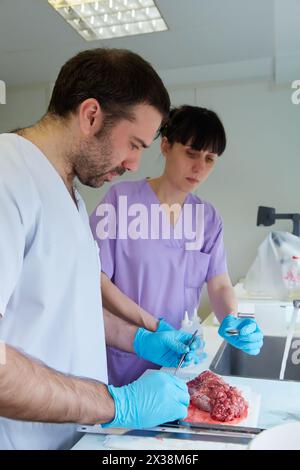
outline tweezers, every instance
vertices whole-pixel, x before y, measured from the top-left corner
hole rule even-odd
[[[252,313],[246,313],[238,312],[238,318],[249,318],[254,319],[255,317],[256,316]],[[230,335],[231,336],[238,336],[240,334],[240,330],[236,329],[228,329],[230,330],[226,330],[226,334]]]
[[[179,363],[176,369],[175,368],[174,376],[175,376],[182,365],[189,351],[188,351],[182,355]],[[191,346],[194,341],[195,338],[198,332],[198,328],[193,334],[190,340],[187,345],[187,346]]]

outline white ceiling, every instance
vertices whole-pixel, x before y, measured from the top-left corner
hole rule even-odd
[[[274,16],[274,0],[157,0],[156,2],[169,27],[169,31],[164,32],[103,41],[86,42],[48,5],[47,0],[0,0],[0,78],[9,86],[54,81],[61,66],[69,57],[81,50],[102,46],[127,48],[139,53],[148,60],[160,71],[177,68],[206,66],[247,61],[258,61],[267,58],[273,58],[275,53]],[[284,0],[285,4],[292,0]]]
[[[169,85],[204,81],[268,77],[278,83],[284,83],[300,78],[300,0],[155,0],[169,27],[168,31],[164,32],[102,41],[85,42],[45,0],[0,0],[0,80],[4,80],[8,86],[54,81],[62,64],[70,57],[81,50],[103,46],[127,48],[137,52],[150,61]]]

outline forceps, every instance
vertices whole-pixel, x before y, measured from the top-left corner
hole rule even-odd
[[[174,375],[175,376],[182,365],[189,351],[182,355],[179,363],[175,370]],[[195,338],[198,332],[198,328],[193,334],[190,340],[187,345],[187,346],[191,346],[194,341]]]
[[[239,312],[237,316],[239,318],[255,318],[255,315],[252,313],[245,313]],[[227,334],[231,336],[238,336],[240,334],[240,330],[236,329],[228,329],[230,330],[226,330],[226,334]]]

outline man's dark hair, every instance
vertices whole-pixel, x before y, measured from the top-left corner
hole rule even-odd
[[[204,150],[209,150],[220,156],[224,151],[226,147],[226,136],[223,124],[215,112],[201,107],[186,105],[182,106],[171,110],[169,117],[161,127],[160,131],[161,137],[166,137],[171,145],[177,142],[185,145],[188,143],[194,149],[199,151]]]
[[[66,62],[60,71],[54,87],[50,103],[48,109],[48,113],[65,118],[69,113],[74,112],[83,101],[90,98],[96,99],[107,117],[113,121],[125,118],[130,119],[132,107],[142,103],[150,105],[157,109],[161,114],[163,118],[167,117],[170,107],[170,99],[167,91],[161,79],[151,65],[140,56],[130,51],[121,49],[107,49],[100,48],[81,52]]]

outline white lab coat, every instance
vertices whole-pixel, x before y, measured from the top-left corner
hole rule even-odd
[[[0,320],[0,339],[53,368],[67,374],[91,378],[107,383],[107,371],[104,330],[100,286],[100,264],[98,250],[93,239],[84,202],[77,191],[78,210],[60,176],[42,152],[29,141],[15,134],[1,134],[0,142],[0,312],[3,316]],[[52,449],[69,448],[82,436],[76,432],[76,425],[34,423],[22,422],[0,418],[0,449]]]

